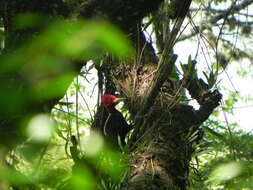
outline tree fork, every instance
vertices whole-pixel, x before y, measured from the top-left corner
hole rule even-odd
[[[143,102],[143,106],[141,110],[137,113],[135,120],[135,124],[136,126],[133,136],[136,140],[136,136],[142,128],[142,126],[141,124],[144,117],[148,112],[150,108],[154,103],[154,101],[156,98],[158,94],[160,89],[163,84],[168,78],[174,66],[177,56],[175,55],[162,55],[160,63],[158,66],[157,70],[148,90],[146,97],[144,97]]]

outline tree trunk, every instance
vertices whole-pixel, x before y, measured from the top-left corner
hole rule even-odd
[[[151,43],[147,42],[141,27],[141,21],[143,17],[157,10],[163,0],[141,0],[119,1],[113,0],[109,1],[87,0],[73,12],[75,16],[88,19],[94,16],[106,18],[118,26],[128,35],[134,46],[136,51],[136,56],[126,60],[116,60],[110,55],[103,66],[97,69],[106,81],[105,87],[106,92],[113,91],[117,91],[127,98],[125,105],[129,111],[132,120],[134,124],[134,130],[129,143],[131,147],[130,158],[130,169],[126,185],[129,190],[156,189],[163,190],[185,190],[188,184],[189,164],[195,150],[194,145],[198,143],[202,137],[202,131],[200,126],[208,117],[212,112],[214,108],[218,106],[221,96],[217,90],[213,92],[208,89],[201,89],[198,84],[201,79],[193,79],[193,75],[189,72],[183,79],[173,82],[168,78],[173,69],[177,57],[171,53],[179,30],[191,2],[190,0],[181,1],[172,5],[177,7],[177,12],[174,16],[177,20],[175,30],[171,32],[170,36],[165,46],[161,46],[163,51],[160,57],[156,56],[154,49]],[[16,30],[13,26],[13,19],[18,13],[29,12],[37,12],[53,16],[54,14],[66,16],[66,6],[60,0],[48,1],[13,0],[11,1],[4,1],[3,11],[5,27],[7,34],[7,47],[8,53],[13,53],[20,43],[37,32],[31,31]],[[1,110],[1,130],[6,129],[14,128],[16,133],[18,124],[27,111],[30,113],[44,112],[45,105],[50,110],[60,97],[42,102],[31,102],[24,100],[25,106],[14,114],[4,114],[5,108]],[[24,85],[24,81],[20,79],[19,73],[15,72],[1,80],[2,86],[9,81],[15,81],[9,87],[13,93],[22,94],[18,89]],[[197,111],[191,106],[184,104],[181,96],[186,88],[193,98],[199,102],[200,107]],[[101,129],[103,124],[95,123],[94,126]],[[80,69],[82,64],[75,68]]]
[[[137,25],[130,25],[127,29],[121,27],[126,33],[130,33],[130,37],[136,49],[136,57],[129,60],[116,60],[111,57],[109,57],[101,69],[105,77],[105,81],[112,84],[105,90],[115,89],[127,98],[125,105],[129,112],[134,124],[134,130],[129,143],[131,147],[130,160],[130,169],[126,187],[130,190],[140,189],[151,190],[160,189],[169,190],[183,190],[187,189],[190,162],[195,151],[195,145],[199,143],[203,135],[203,132],[200,126],[218,105],[222,95],[217,91],[211,91],[207,88],[202,88],[197,84],[201,83],[204,87],[208,86],[200,79],[194,78],[193,74],[186,74],[182,80],[175,82],[169,81],[169,76],[172,71],[177,56],[170,54],[175,38],[190,5],[189,1],[183,1],[188,5],[184,6],[184,14],[180,12],[175,30],[171,32],[168,45],[164,47],[166,53],[157,58],[151,43],[147,42],[141,28]],[[200,108],[197,110],[180,99],[184,89],[187,89],[192,97],[198,101]],[[101,129],[104,125],[100,125]]]
[[[186,190],[188,183],[189,166],[192,156],[195,151],[194,145],[198,144],[203,136],[203,132],[200,126],[208,117],[219,103],[221,96],[217,90],[213,92],[205,89],[199,89],[197,85],[192,81],[185,78],[177,83],[177,88],[173,89],[168,77],[177,56],[171,55],[167,60],[167,64],[162,67],[154,53],[151,45],[144,41],[135,47],[140,47],[142,55],[137,55],[137,59],[130,63],[113,61],[107,62],[107,68],[111,69],[106,79],[113,81],[118,90],[123,96],[127,97],[126,106],[134,123],[134,130],[129,143],[132,149],[130,159],[130,169],[127,184],[127,188],[131,190],[138,189],[149,189],[156,190],[154,189]],[[188,89],[189,93],[199,102],[200,106],[199,110],[195,110],[192,106],[183,103],[178,92],[183,90],[183,87]],[[140,31],[138,38],[145,39],[139,36],[143,34]]]

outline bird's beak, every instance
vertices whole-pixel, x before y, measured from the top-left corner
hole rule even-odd
[[[116,98],[114,101],[116,104],[124,100],[126,100],[126,98]]]

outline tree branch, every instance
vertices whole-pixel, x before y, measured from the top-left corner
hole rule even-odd
[[[251,4],[252,2],[253,4],[253,0],[244,0],[241,4],[236,5],[235,6],[233,2],[231,6],[231,7],[227,9],[227,10],[216,16],[212,18],[209,22],[212,24],[214,24],[221,19],[227,17],[228,14],[232,14],[241,10],[245,8]]]
[[[170,74],[171,73],[174,66],[175,62],[177,58],[177,55],[173,54],[175,55],[173,55],[169,57],[166,55],[165,54],[164,60],[164,64],[160,64],[159,66],[152,82],[145,98],[143,102],[144,105],[142,110],[142,114],[146,113],[149,108],[153,105],[155,99],[159,92],[159,90]]]
[[[191,34],[181,36],[178,40],[179,41],[183,41],[192,37],[199,33],[201,33],[207,29],[209,29],[212,27],[210,26],[209,26],[205,23],[209,23],[212,25],[216,25],[219,20],[223,18],[227,17],[228,14],[233,14],[240,11],[248,6],[252,3],[253,3],[253,0],[244,0],[241,4],[235,5],[234,4],[229,8],[225,10],[220,10],[208,8],[200,9],[190,9],[193,11],[197,11],[199,10],[210,11],[219,13],[221,13],[216,16],[212,17],[207,21],[206,20],[198,25],[202,26],[195,29],[195,30],[190,33]],[[253,15],[249,15],[252,16],[253,16]]]

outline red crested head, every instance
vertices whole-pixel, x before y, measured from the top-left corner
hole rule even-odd
[[[116,111],[115,105],[116,106],[118,102],[116,101],[117,99],[117,97],[113,95],[107,94],[106,94],[102,96],[102,103],[106,110],[111,113],[115,111]]]

